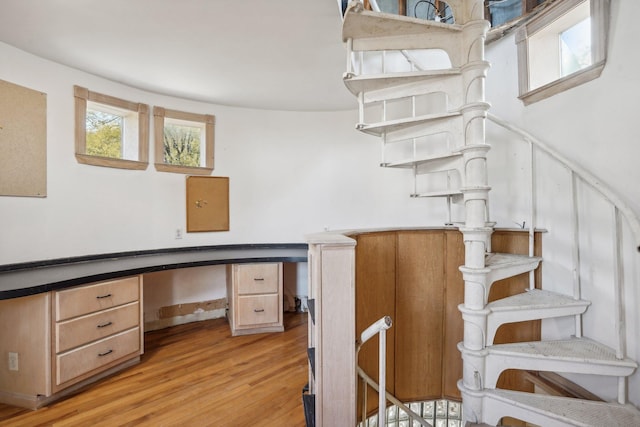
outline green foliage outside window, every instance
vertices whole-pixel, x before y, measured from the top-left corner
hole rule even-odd
[[[184,126],[165,123],[164,130],[164,162],[173,165],[199,167],[200,163],[201,129],[196,127]]]
[[[92,110],[87,110],[86,117],[86,154],[96,156],[115,158],[122,158],[122,129],[123,117],[108,113]]]

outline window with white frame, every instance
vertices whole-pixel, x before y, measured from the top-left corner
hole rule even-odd
[[[161,107],[154,107],[155,165],[157,170],[166,172],[185,173],[199,175],[209,175],[213,169],[214,159],[214,131],[215,117],[212,115],[198,114],[166,109]]]
[[[146,169],[148,162],[148,137],[149,117],[147,105],[133,102],[91,91],[83,87],[75,86],[74,90],[76,117],[75,134],[76,158],[79,163],[100,166],[128,169]]]
[[[554,3],[519,29],[516,38],[518,50],[519,84],[520,98],[526,104],[536,102],[599,77],[605,65],[609,10],[609,0],[562,0]]]

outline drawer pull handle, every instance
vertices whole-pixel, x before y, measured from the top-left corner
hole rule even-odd
[[[101,324],[97,325],[97,328],[103,328],[109,326],[113,324],[111,321],[108,321],[108,322]]]
[[[260,277],[261,278],[254,278],[254,281],[264,281],[264,278]]]
[[[108,351],[102,353],[98,353],[98,356],[101,357],[108,355],[114,352],[113,351],[111,348],[110,350],[106,350]]]
[[[95,298],[99,299],[102,299],[111,297],[113,295],[110,293],[105,295],[100,295]]]
[[[263,312],[266,310],[262,309],[254,309],[254,312],[259,313],[259,312]]]

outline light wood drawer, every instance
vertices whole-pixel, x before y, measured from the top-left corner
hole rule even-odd
[[[275,293],[279,291],[279,286],[280,264],[276,263],[260,263],[256,264],[242,264],[236,265],[237,270],[238,294],[252,294]]]
[[[262,325],[266,324],[278,323],[280,319],[279,302],[279,294],[272,295],[244,296],[238,296],[237,315],[237,322],[238,326]]]
[[[56,292],[55,295],[56,321],[63,320],[109,308],[139,300],[139,280],[137,276],[132,277],[99,283],[94,285],[89,285]]]
[[[111,362],[129,355],[140,352],[140,333],[139,326],[135,328],[96,342],[56,356],[56,384],[59,385],[96,369]]]
[[[56,354],[84,344],[103,338],[139,325],[140,319],[139,304],[137,301],[125,305],[76,318],[62,322],[56,324]]]

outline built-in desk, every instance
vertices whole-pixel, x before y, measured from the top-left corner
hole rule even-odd
[[[210,265],[249,263],[256,262],[307,262],[307,244],[247,244],[192,247],[126,252],[14,264],[0,265],[0,300],[37,294],[92,282],[164,270]]]
[[[130,252],[33,262],[0,266],[0,360],[5,360],[0,366],[0,402],[31,408],[38,408],[91,382],[138,362],[143,351],[143,273],[208,265],[262,263],[307,262],[307,244],[254,244],[180,248]]]

